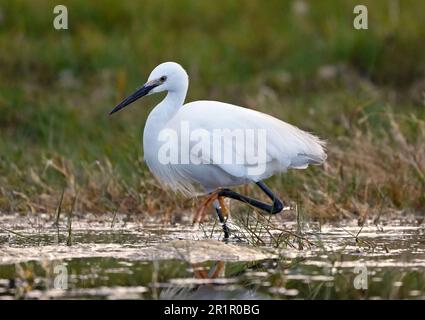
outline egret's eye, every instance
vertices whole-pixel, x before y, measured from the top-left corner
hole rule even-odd
[[[160,76],[160,81],[163,82],[165,82],[167,78],[166,76],[162,76],[161,78]]]

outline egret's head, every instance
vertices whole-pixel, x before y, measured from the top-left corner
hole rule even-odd
[[[165,91],[174,92],[179,92],[184,91],[185,94],[188,86],[188,76],[185,70],[178,63],[172,62],[166,62],[157,66],[151,73],[146,83],[132,94],[126,98],[111,111],[110,115],[116,112],[135,101],[144,96]]]

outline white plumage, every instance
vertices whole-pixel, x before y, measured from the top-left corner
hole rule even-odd
[[[163,101],[155,107],[149,115],[145,126],[143,139],[144,157],[149,168],[161,183],[174,190],[191,196],[199,192],[204,193],[213,191],[219,188],[240,185],[265,179],[278,172],[284,172],[289,168],[300,169],[306,168],[311,164],[322,164],[327,157],[324,149],[325,143],[317,137],[298,128],[271,116],[254,110],[216,101],[197,101],[184,104],[188,86],[188,76],[184,70],[179,64],[172,62],[166,62],[156,67],[152,72],[145,86],[140,89],[142,95],[165,91],[169,92]],[[266,130],[265,155],[260,162],[255,165],[264,165],[264,172],[256,173],[250,173],[251,163],[213,163],[212,158],[214,150],[209,154],[194,153],[192,150],[197,141],[191,141],[187,144],[179,143],[178,149],[182,152],[191,152],[191,163],[174,163],[162,164],[159,160],[158,156],[165,142],[158,138],[163,130],[171,130],[177,133],[179,140],[183,138],[182,123],[190,127],[191,131],[200,129],[210,133],[217,129],[230,130]],[[249,145],[247,137],[243,146],[231,137],[224,137],[222,148],[227,148],[235,156],[243,157],[253,152],[252,148],[258,147],[255,142]],[[138,98],[124,102],[111,112],[117,111]]]

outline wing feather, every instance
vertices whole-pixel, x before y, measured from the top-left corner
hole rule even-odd
[[[248,177],[254,180],[264,179],[279,171],[285,171],[289,168],[302,169],[311,164],[321,164],[326,160],[325,143],[316,136],[271,116],[254,110],[215,101],[196,101],[184,105],[168,123],[167,127],[180,131],[182,121],[190,125],[190,130],[201,129],[211,133],[215,130],[229,130],[233,132],[242,129],[245,133],[247,129],[257,131],[263,129],[266,133],[266,141],[265,156],[259,158],[255,166],[264,165],[266,170],[260,174],[248,174],[254,165],[247,162],[241,163],[234,163],[234,159],[246,159],[247,155],[255,155],[260,149],[258,143],[248,143],[244,140],[236,139],[234,135],[222,136],[222,153],[231,146],[233,162],[231,164],[215,163],[219,167],[231,175],[237,177]],[[214,163],[213,152],[207,153],[194,153],[194,147],[197,141],[191,141],[186,147],[190,149],[182,151],[190,153],[191,157],[200,163]]]

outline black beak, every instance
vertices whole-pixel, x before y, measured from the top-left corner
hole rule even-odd
[[[126,98],[112,110],[109,114],[110,115],[122,109],[133,102],[146,95],[154,88],[159,84],[157,84],[147,83],[132,94]]]

